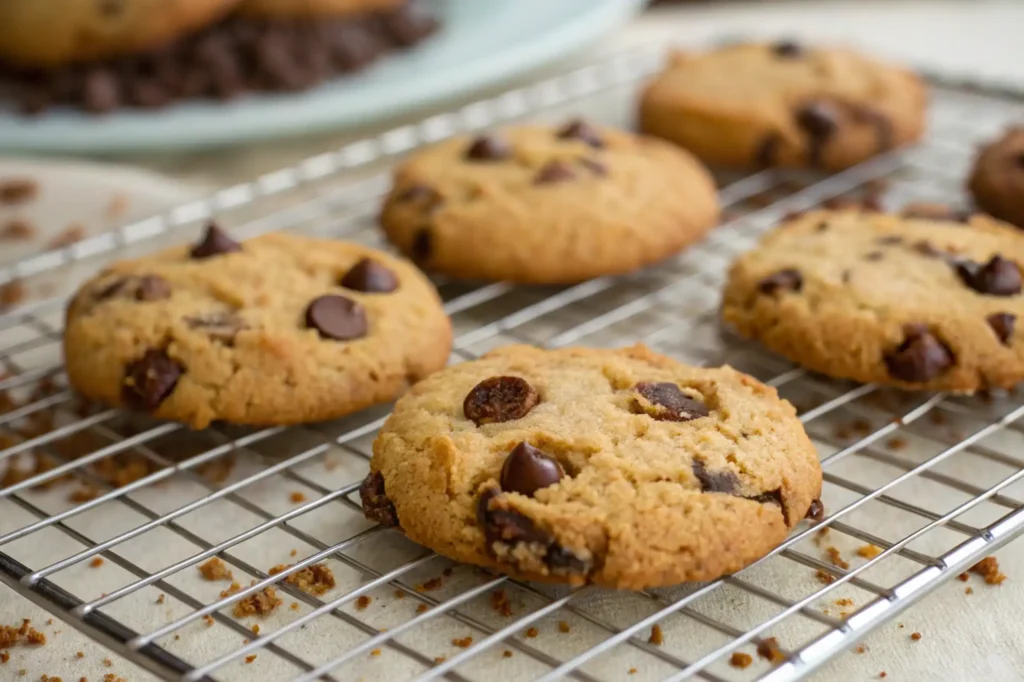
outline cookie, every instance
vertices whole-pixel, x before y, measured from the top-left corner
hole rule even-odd
[[[401,529],[409,538],[451,558],[527,579],[637,589],[712,578],[736,571],[772,550],[807,513],[820,492],[821,474],[816,452],[790,404],[761,382],[728,367],[711,369],[686,366],[639,345],[619,350],[578,349],[545,350],[524,346],[500,348],[475,361],[454,365],[416,385],[398,404],[375,441],[369,474],[360,491],[366,517]]]
[[[0,4],[0,59],[27,67],[46,67],[111,57],[158,48],[220,19],[235,7],[237,0],[4,0]]]
[[[790,42],[728,46],[702,54],[674,53],[667,67],[642,93],[639,115],[641,131],[678,143],[712,165],[745,168],[761,168],[770,166],[813,167],[835,170],[852,166],[882,152],[921,138],[925,125],[926,89],[921,79],[909,71],[866,58],[851,50],[807,47]]]
[[[969,189],[977,206],[991,215],[1020,227],[1024,227],[1024,126],[1009,128],[1002,137],[991,142],[981,148],[975,160],[968,184]]]
[[[812,370],[835,377],[913,389],[970,392],[991,387],[1009,388],[1024,378],[1024,340],[1014,327],[1017,319],[1024,314],[1020,267],[1024,262],[1024,233],[983,215],[955,216],[951,219],[921,218],[852,211],[813,211],[794,219],[765,236],[758,247],[736,259],[730,270],[723,300],[723,316],[739,333]]]
[[[385,10],[392,10],[407,4],[407,0],[243,0],[238,10],[242,16],[285,18],[308,17],[340,16],[366,13]]]
[[[393,187],[382,210],[381,223],[388,239],[422,267],[457,278],[541,284],[573,283],[604,275],[628,272],[665,258],[703,237],[717,223],[718,209],[714,182],[705,169],[689,154],[663,142],[575,120],[559,128],[537,125],[515,127],[470,138],[454,138],[414,154],[396,169]]]
[[[433,286],[409,263],[359,244],[312,239],[284,233],[268,234],[240,244],[212,225],[198,244],[171,249],[153,256],[114,264],[81,287],[69,306],[63,344],[70,384],[91,400],[137,409],[201,429],[214,420],[247,425],[280,425],[333,419],[397,397],[411,384],[447,364],[452,330]]]

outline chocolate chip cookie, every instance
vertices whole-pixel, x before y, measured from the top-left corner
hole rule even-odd
[[[1003,136],[983,146],[979,151],[968,183],[969,189],[978,207],[995,217],[1024,228],[1024,126],[1016,126],[1008,129]]]
[[[360,490],[366,517],[401,530],[411,539],[452,558],[528,579],[635,589],[713,578],[736,571],[772,550],[805,515],[820,492],[821,474],[816,452],[789,403],[778,398],[775,390],[728,367],[712,369],[686,366],[639,346],[618,350],[571,349],[549,350],[516,345],[493,351],[477,361],[455,365],[423,381],[401,399],[375,442],[371,471]]]
[[[666,68],[643,92],[640,105],[640,130],[676,142],[710,164],[743,168],[761,168],[771,166],[818,167],[833,170],[849,167],[880,153],[921,138],[925,124],[926,90],[922,80],[909,71],[866,58],[850,50],[812,47],[786,41],[769,44],[732,45],[701,54],[675,53]]]
[[[576,120],[559,127],[534,125],[510,128],[469,138],[455,138],[414,154],[396,169],[394,186],[383,208],[381,224],[390,241],[424,268],[459,278],[541,284],[573,283],[603,275],[624,273],[663,259],[703,237],[717,223],[718,209],[713,179],[691,155],[663,142]]]
[[[754,250],[740,257],[731,267],[723,301],[723,317],[743,335],[760,341],[768,348],[808,368],[835,377],[915,389],[969,392],[990,387],[1008,388],[1024,379],[1024,337],[1016,333],[1015,320],[1024,315],[1021,270],[1024,260],[1024,233],[984,215],[923,218],[848,211],[815,211],[803,215],[769,233]]]
[[[280,425],[333,419],[397,397],[412,383],[446,365],[451,342],[451,327],[433,287],[411,264],[359,244],[311,239],[279,232],[238,244],[212,224],[198,243],[137,260],[116,263],[82,286],[68,308],[64,344],[67,372],[72,386],[89,398],[111,405],[125,406],[202,429],[214,420],[248,425]]]

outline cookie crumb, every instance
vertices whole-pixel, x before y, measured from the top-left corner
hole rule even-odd
[[[292,602],[290,606],[290,609],[295,611],[299,610],[300,606],[299,606],[298,602]]]
[[[296,557],[298,552],[297,549],[292,549],[289,554],[290,557]]]
[[[849,563],[844,560],[841,555],[839,550],[835,546],[830,546],[825,549],[830,563],[835,566],[844,569],[849,569]]]
[[[25,219],[15,218],[6,222],[0,230],[0,239],[4,240],[15,241],[29,240],[36,234],[37,230],[34,224]]]
[[[785,660],[785,655],[781,652],[776,637],[769,637],[761,641],[757,646],[756,652],[758,656],[773,663],[777,663]]]
[[[919,641],[922,637],[922,634],[919,632],[915,632],[910,635],[911,640],[915,641]]]
[[[468,648],[472,644],[473,640],[472,636],[468,636],[463,638],[458,638],[452,639],[451,643],[456,646],[462,648]]]
[[[107,658],[103,659],[103,665],[106,667],[111,667],[113,666],[113,662],[110,658]]]
[[[233,580],[233,573],[221,559],[217,557],[213,557],[197,567],[203,578],[208,581],[225,580]]]
[[[289,584],[294,585],[304,592],[319,596],[334,588],[336,583],[332,570],[325,563],[317,563],[305,567],[298,571],[287,576],[284,581]],[[270,568],[269,575],[275,575],[286,571],[291,565],[281,564]]]
[[[19,626],[0,626],[0,648],[8,649],[24,639],[26,644],[35,645],[45,645],[47,640],[45,634],[31,627],[31,619],[23,619]]]
[[[862,654],[866,652],[866,647],[863,645],[858,645],[855,649],[855,653],[860,654]]]
[[[85,238],[86,234],[85,228],[81,224],[75,223],[70,225],[48,242],[48,248],[55,249],[65,247],[78,242]]]
[[[220,596],[221,598],[225,598],[240,591],[242,589],[239,583],[233,581],[230,586],[225,590],[221,591]]]
[[[970,579],[968,573],[965,572],[958,575],[957,579],[962,582],[966,582]]]
[[[840,606],[852,606],[855,602],[849,598],[842,598],[835,601],[835,605]]]
[[[866,559],[871,559],[882,553],[882,549],[872,544],[868,544],[860,547],[856,550],[857,555]]]
[[[14,306],[23,301],[27,293],[24,287],[20,280],[12,280],[0,286],[0,311],[4,311]]]
[[[571,629],[569,623],[563,620],[558,622],[558,628],[561,633],[569,633]]]
[[[205,623],[207,627],[212,627],[215,623],[215,621],[213,617],[209,615],[204,615],[202,618]]]
[[[908,444],[906,439],[901,437],[894,437],[886,440],[886,447],[893,450],[901,450],[906,448]]]
[[[513,656],[513,652],[510,650],[505,649],[507,650],[503,650],[502,654],[503,658],[510,658]]]
[[[406,595],[406,594],[403,590],[399,589],[395,589],[393,594],[396,599],[404,599]]]
[[[258,635],[260,631],[260,627],[258,624],[254,624],[251,628],[251,630],[254,635]]]
[[[535,638],[539,635],[537,628],[531,627],[526,630],[525,635],[528,638]]]
[[[425,603],[421,603],[417,606],[416,610],[416,614],[420,614],[424,613],[429,610],[430,607],[426,604]]]
[[[824,585],[828,585],[836,581],[836,577],[829,573],[823,570],[817,570],[815,576],[818,581],[819,582]]]
[[[820,547],[825,538],[829,534],[830,530],[827,526],[817,530],[813,539],[815,546]]]
[[[156,604],[161,605],[165,603],[165,594],[161,593],[161,595],[160,593],[155,601]]]
[[[973,589],[972,587],[969,587],[965,588],[965,593],[966,595],[970,595],[973,594]]]
[[[904,628],[904,624],[900,623],[898,624],[898,628],[902,629]]]
[[[879,678],[883,678],[887,677],[887,673],[884,671],[883,671],[879,673]]]
[[[998,560],[993,555],[985,558],[970,568],[970,572],[972,572],[982,576],[988,585],[1001,585],[1006,579],[1005,575],[999,571],[999,567]]]
[[[748,667],[753,662],[753,658],[748,654],[741,652],[734,652],[729,659],[729,664],[734,667],[744,669]]]
[[[628,672],[631,675],[635,674],[638,672],[637,668],[633,667],[635,668],[630,668]]]
[[[289,498],[292,503],[298,504],[306,501],[306,496],[301,492],[296,491],[290,494]]]
[[[438,656],[434,658],[435,665],[439,665],[447,660],[445,656]]]
[[[254,654],[245,657],[245,663],[247,664],[251,664],[257,657],[258,656]]]
[[[511,603],[505,590],[503,589],[497,589],[491,593],[491,604],[492,608],[503,616],[508,617],[512,615],[512,610]]]
[[[659,645],[663,644],[664,640],[663,632],[659,624],[654,624],[651,629],[651,633],[649,637],[648,642],[652,644]]]
[[[381,656],[381,649],[377,648],[378,649],[373,649],[369,654],[373,657],[377,657]]]
[[[356,599],[356,608],[359,610],[364,610],[369,606],[372,601],[372,597],[366,595],[362,595]]]
[[[233,614],[239,618],[254,615],[263,617],[275,611],[284,601],[277,596],[275,588],[267,586],[260,591],[250,595],[236,603],[233,610]]]
[[[8,651],[0,651],[0,664],[6,664],[10,659],[10,655]]]
[[[25,203],[34,199],[38,196],[39,190],[39,186],[37,182],[28,178],[7,178],[5,179],[0,179],[0,204],[12,205]]]
[[[436,577],[427,581],[421,585],[416,586],[417,591],[426,592],[437,590],[443,586],[443,577]]]

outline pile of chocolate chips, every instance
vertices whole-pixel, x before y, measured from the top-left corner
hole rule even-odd
[[[438,22],[408,5],[391,11],[336,19],[273,21],[230,18],[202,32],[156,51],[103,62],[69,66],[47,71],[19,69],[0,63],[0,98],[15,102],[20,111],[31,115],[57,105],[68,105],[99,114],[125,107],[159,108],[180,100],[204,98],[228,100],[246,92],[298,91],[308,89],[334,76],[362,69],[386,53],[414,45],[434,32]]]

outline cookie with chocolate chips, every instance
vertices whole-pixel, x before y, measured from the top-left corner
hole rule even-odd
[[[374,443],[370,472],[360,491],[366,518],[401,530],[411,539],[449,557],[526,579],[636,589],[714,578],[738,570],[768,553],[811,509],[822,483],[817,455],[791,405],[757,380],[727,367],[708,369],[684,365],[639,346],[617,350],[571,349],[548,350],[516,345],[492,351],[478,360],[452,366],[422,381],[400,400]]]
[[[358,244],[307,238],[283,233],[271,234],[240,243],[211,223],[197,242],[141,259],[114,264],[81,287],[69,305],[64,340],[67,374],[73,387],[90,399],[203,428],[214,420],[247,425],[279,425],[328,420],[398,397],[409,385],[446,365],[451,343],[451,328],[435,289],[409,262]]]
[[[986,216],[954,211],[910,211],[897,215],[844,211],[811,211],[787,222],[765,236],[758,247],[733,262],[724,294],[723,317],[740,332],[804,367],[835,377],[915,389],[969,392],[992,387],[1009,388],[1024,379],[1024,340],[1016,331],[1016,319],[1024,314],[1021,273],[1024,266],[1024,232]]]
[[[383,207],[381,225],[389,240],[425,269],[463,279],[541,284],[573,283],[600,276],[628,272],[668,257],[701,238],[717,223],[718,207],[713,179],[691,155],[664,142],[574,119],[559,126],[521,126],[449,140],[414,154],[396,169],[393,188]]]
[[[677,143],[712,165],[742,168],[761,168],[773,166],[811,167],[835,170],[852,166],[875,155],[920,139],[925,125],[926,91],[922,79],[903,69],[875,61],[847,49],[806,47],[790,42],[733,45],[702,53],[674,53],[667,67],[643,92],[640,105],[640,130]]]
[[[1024,126],[1014,126],[1007,129],[1001,137],[990,142],[981,147],[976,158],[968,183],[968,187],[978,207],[993,216],[1024,229]]]

